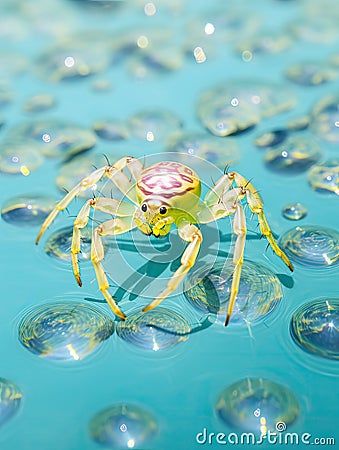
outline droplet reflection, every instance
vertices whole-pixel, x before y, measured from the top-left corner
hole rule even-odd
[[[9,420],[19,409],[22,397],[22,394],[20,390],[15,384],[8,380],[0,377],[0,426]]]
[[[331,194],[339,195],[339,158],[332,158],[320,164],[314,165],[310,170],[308,174],[308,179],[309,183],[314,190],[320,193]]]
[[[7,222],[19,226],[33,226],[40,225],[55,206],[55,201],[53,198],[45,196],[31,194],[33,195],[27,195],[11,198],[4,203],[1,210],[1,217]]]
[[[71,261],[71,247],[73,230],[73,226],[69,226],[58,230],[51,235],[49,237],[45,244],[44,250],[47,255],[53,258],[64,261]],[[85,226],[81,231],[81,252],[78,254],[79,262],[90,261],[90,254],[92,235],[92,230],[91,226]],[[107,245],[104,241],[104,248],[107,252]]]
[[[184,317],[174,311],[158,307],[145,313],[139,312],[129,314],[126,320],[118,323],[117,328],[117,333],[119,337],[128,342],[139,347],[149,350],[157,351],[177,345],[179,343],[188,339],[191,329],[189,324]]]
[[[278,279],[274,273],[264,265],[248,261],[244,261],[237,300],[234,309],[230,322],[231,324],[240,325],[244,323],[251,323],[263,319],[274,310],[279,303],[282,297],[282,291],[280,283]],[[217,314],[218,321],[225,323],[227,306],[229,299],[234,267],[231,262],[218,262],[212,269],[204,268],[188,275],[187,279],[184,283],[184,294],[191,304],[204,313],[210,313]]]
[[[330,228],[318,226],[297,226],[284,233],[279,240],[280,246],[286,253],[292,261],[304,266],[312,268],[325,268],[339,263],[339,232]]]
[[[143,444],[147,443],[155,434],[157,430],[157,423],[153,415],[149,412],[138,406],[130,404],[118,404],[110,407],[97,413],[90,422],[89,427],[89,432],[92,439],[101,444],[117,449],[145,448]]]
[[[282,212],[282,214],[286,219],[291,220],[300,220],[305,217],[306,217],[307,213],[307,210],[302,204],[298,203],[292,203],[294,204],[289,204],[283,207]]]
[[[114,331],[114,321],[102,311],[96,308],[91,305],[78,302],[59,302],[46,304],[35,308],[24,316],[19,325],[19,339],[23,346],[36,355],[53,360],[73,361],[82,359],[94,351],[99,344],[110,337]]]
[[[283,422],[287,426],[293,423],[297,418],[299,414],[299,405],[297,400],[293,393],[289,391],[286,387],[270,380],[261,378],[245,378],[227,387],[220,395],[216,404],[215,408],[219,418],[229,426],[248,432],[253,432],[258,435],[263,436],[269,431],[276,432],[276,423]]]
[[[290,325],[290,333],[295,343],[304,350],[315,355],[330,359],[339,360],[339,298],[324,298],[310,301],[298,308],[293,314]]]

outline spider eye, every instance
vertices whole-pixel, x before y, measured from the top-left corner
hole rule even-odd
[[[161,206],[159,210],[160,214],[164,215],[165,213],[166,215],[167,210],[168,209],[164,206],[162,206],[162,208]]]
[[[147,206],[144,202],[144,204],[142,204],[141,209],[144,213],[145,212],[147,211]]]

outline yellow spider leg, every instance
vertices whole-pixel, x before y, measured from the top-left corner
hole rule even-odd
[[[228,305],[227,318],[226,316],[225,326],[227,326],[231,317],[236,299],[238,292],[244,255],[244,251],[246,239],[246,219],[241,205],[237,203],[234,219],[233,226],[233,230],[237,237],[235,245],[233,259],[233,263],[235,267],[232,277],[231,291]]]
[[[135,226],[132,217],[125,217],[121,218],[117,218],[104,222],[95,229],[94,229],[92,237],[91,254],[91,260],[94,267],[99,288],[110,307],[115,315],[123,319],[127,318],[125,315],[120,309],[109,292],[109,285],[107,277],[103,269],[101,262],[104,258],[104,248],[102,242],[101,236],[112,236],[124,233],[134,228]]]
[[[225,192],[229,190],[233,182],[229,177],[225,174],[218,180],[217,181],[211,189],[209,189],[204,198],[204,203],[208,206],[210,206],[216,204]]]
[[[81,180],[79,184],[77,185],[69,192],[66,195],[55,207],[52,212],[48,215],[43,224],[36,239],[36,244],[38,244],[40,239],[46,230],[51,224],[54,220],[59,212],[65,210],[73,199],[82,191],[87,189],[91,187],[97,183],[105,174],[107,169],[106,167],[101,167],[103,168],[98,169],[93,172],[88,176]]]
[[[78,255],[81,251],[80,244],[81,237],[80,230],[88,224],[90,209],[91,207],[96,210],[100,210],[102,212],[121,217],[132,216],[135,210],[135,206],[129,203],[108,198],[102,198],[87,200],[79,212],[74,222],[72,239],[71,252],[73,272],[76,280],[79,286],[83,286],[80,275],[80,270],[78,260]]]
[[[53,210],[45,220],[40,230],[36,239],[36,244],[38,244],[41,237],[54,220],[59,212],[65,210],[71,202],[80,192],[92,187],[100,181],[100,179],[106,176],[115,183],[122,193],[126,195],[132,202],[137,203],[135,196],[132,191],[133,183],[131,183],[127,176],[120,172],[126,167],[131,168],[131,175],[136,177],[142,172],[142,166],[141,162],[131,157],[123,157],[112,166],[105,166],[94,171],[89,175],[81,180],[55,207]]]
[[[206,205],[204,202],[199,205],[199,210],[197,214],[197,218],[199,223],[207,223],[218,220],[225,217],[235,213],[236,209],[236,205],[245,195],[244,188],[235,188],[225,192],[218,200],[215,204],[211,205]]]
[[[202,240],[202,236],[200,230],[195,225],[191,224],[187,221],[182,221],[178,227],[178,232],[181,238],[190,243],[189,244],[182,255],[181,261],[181,265],[172,276],[168,283],[166,288],[161,292],[155,300],[154,300],[141,311],[145,312],[154,308],[158,305],[177,288],[182,279],[186,276],[187,273],[194,264],[198,254]]]
[[[253,185],[248,181],[241,175],[235,172],[232,172],[227,175],[234,180],[237,186],[242,187],[246,190],[246,195],[248,204],[252,212],[257,215],[261,232],[265,236],[273,250],[284,262],[288,266],[291,271],[294,271],[294,267],[287,256],[280,248],[274,238],[264,213],[263,208],[263,203],[260,196],[257,192]]]

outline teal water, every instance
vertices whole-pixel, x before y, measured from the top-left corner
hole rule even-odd
[[[114,333],[84,360],[58,361],[38,356],[27,350],[19,341],[18,328],[23,317],[33,308],[62,301],[86,301],[114,319],[109,307],[102,301],[90,262],[81,262],[83,287],[76,286],[69,261],[57,261],[44,254],[44,244],[55,231],[72,224],[73,218],[83,203],[79,198],[52,225],[38,246],[33,245],[39,228],[0,221],[2,306],[0,316],[1,377],[12,381],[22,392],[21,408],[1,427],[0,448],[6,450],[56,449],[77,450],[101,448],[89,433],[89,425],[99,411],[124,403],[135,405],[149,412],[157,423],[157,430],[138,448],[167,450],[174,449],[219,448],[215,435],[210,443],[197,443],[197,433],[241,433],[234,422],[224,423],[215,409],[222,390],[244,378],[264,378],[284,386],[295,395],[299,406],[296,420],[287,423],[287,432],[310,433],[312,438],[334,438],[338,446],[338,361],[307,353],[294,343],[289,331],[290,321],[297,308],[314,298],[339,298],[338,265],[320,268],[296,264],[293,275],[259,237],[256,220],[247,209],[248,229],[245,256],[248,260],[266,265],[280,280],[284,297],[266,320],[224,328],[219,322],[200,327],[207,317],[189,305],[180,285],[175,296],[165,300],[161,306],[184,316],[197,332],[185,335],[178,345],[155,352],[130,344]],[[52,119],[76,124],[90,130],[95,121],[116,118],[124,123],[137,112],[147,110],[169,110],[181,119],[184,131],[205,131],[196,112],[200,94],[218,83],[233,84],[242,79],[288,87],[297,101],[292,109],[262,120],[250,130],[232,137],[238,145],[240,158],[230,167],[251,180],[264,199],[266,215],[277,238],[295,226],[311,225],[339,230],[337,195],[324,195],[311,189],[307,180],[307,169],[297,173],[267,167],[264,162],[264,151],[254,145],[255,138],[267,131],[284,128],[289,121],[309,114],[315,103],[338,92],[338,66],[333,65],[334,78],[314,86],[305,86],[288,81],[284,74],[290,65],[304,61],[323,62],[336,55],[338,6],[335,1],[326,3],[320,16],[315,12],[308,14],[312,37],[293,39],[291,44],[274,53],[254,52],[251,60],[238,49],[248,35],[258,36],[257,19],[263,29],[291,36],[292,23],[304,24],[308,2],[262,0],[254,3],[213,1],[208,7],[202,2],[154,2],[158,12],[153,16],[144,15],[144,2],[120,2],[120,9],[86,9],[83,1],[46,1],[40,10],[34,2],[6,1],[0,6],[2,27],[0,61],[2,54],[15,52],[27,59],[22,73],[6,73],[11,64],[3,64],[1,79],[13,93],[13,99],[0,110],[4,125],[0,131],[1,142],[6,142],[6,132],[30,120]],[[163,39],[177,48],[188,42],[190,52],[181,51],[182,65],[173,71],[157,70],[142,79],[133,75],[134,54],[127,53],[124,58],[83,79],[52,82],[44,75],[41,54],[63,36],[78,30],[93,30],[98,39],[105,32],[113,32],[115,45],[124,36],[149,34],[153,26],[163,33],[171,30],[173,37]],[[105,268],[112,276],[120,306],[126,313],[138,311],[165,286],[165,277],[174,272],[183,245],[177,240],[174,229],[169,240],[153,241],[134,231],[118,239],[119,252],[110,247]],[[54,182],[62,162],[60,158],[44,160],[41,166],[26,176],[0,172],[0,206],[12,197],[33,194],[62,198]],[[200,45],[191,28],[196,23],[205,22],[214,8],[230,13],[238,10],[247,23],[244,33],[236,33],[241,25],[234,25],[233,36],[206,43],[207,61],[197,64],[191,50]],[[166,151],[166,143],[161,137],[151,142],[136,137],[116,142],[99,139],[89,155],[132,155],[138,157]],[[214,246],[214,227],[201,226],[206,243],[197,262],[198,268],[228,255],[231,243],[231,222],[224,218],[219,225],[222,239]],[[43,93],[53,94],[56,106],[41,113],[24,113],[23,106],[30,97]],[[310,131],[310,139],[318,142],[322,152],[321,160],[338,157],[338,126],[334,124],[332,142]],[[282,207],[298,201],[307,209],[307,216],[297,223],[282,217]],[[159,248],[169,249],[169,256],[161,265],[147,261],[157,257]],[[107,80],[111,87],[105,91],[95,90],[94,81]],[[202,174],[206,183],[219,172],[212,170]],[[100,63],[100,52],[90,59]],[[254,404],[247,404],[247,413],[251,414]],[[272,444],[264,442],[260,448],[271,448]],[[324,3],[315,0],[314,9]],[[275,414],[273,406],[266,414]]]

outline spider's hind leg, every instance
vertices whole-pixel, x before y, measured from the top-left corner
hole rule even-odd
[[[294,271],[294,267],[287,256],[282,250],[277,243],[273,235],[263,210],[263,203],[261,198],[257,191],[252,184],[241,175],[235,172],[232,172],[227,175],[232,179],[233,179],[238,187],[243,187],[246,191],[246,199],[248,204],[251,211],[258,216],[258,219],[260,230],[263,236],[265,236],[274,252],[282,259],[284,263],[288,266],[291,271]]]

